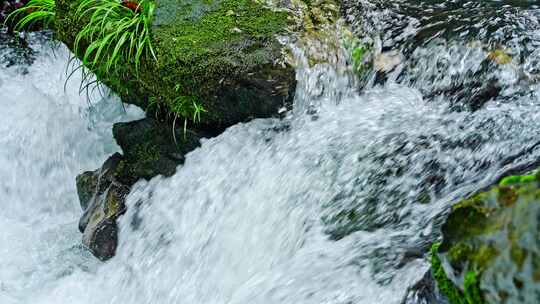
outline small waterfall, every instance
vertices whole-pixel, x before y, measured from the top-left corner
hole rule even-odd
[[[339,59],[334,64],[311,66],[301,59],[297,70],[298,88],[294,111],[284,119],[259,119],[231,127],[218,137],[205,140],[200,148],[187,155],[185,164],[170,178],[157,177],[148,182],[140,181],[128,197],[128,212],[120,220],[120,242],[117,256],[105,264],[97,264],[80,248],[76,222],[80,213],[74,186],[74,176],[82,170],[96,167],[106,156],[117,149],[109,133],[112,122],[136,118],[141,113],[131,108],[124,114],[117,99],[106,98],[88,108],[85,99],[77,95],[76,78],[65,93],[62,89],[64,78],[49,75],[60,75],[68,53],[61,47],[54,58],[41,50],[25,76],[16,73],[15,68],[0,69],[0,95],[5,121],[0,126],[0,180],[1,223],[7,228],[0,236],[3,243],[0,258],[7,266],[0,269],[0,303],[108,303],[273,304],[277,303],[312,304],[400,304],[407,296],[411,303],[425,303],[409,290],[430,269],[425,254],[431,243],[438,239],[440,224],[451,203],[491,184],[506,172],[531,166],[539,159],[540,102],[533,82],[522,91],[510,72],[497,80],[504,84],[502,97],[486,100],[472,111],[456,106],[468,98],[452,99],[455,94],[442,89],[457,78],[464,83],[478,76],[468,70],[478,71],[489,51],[457,43],[425,44],[411,51],[401,76],[360,89],[356,80]],[[452,71],[458,76],[446,78],[443,71]]]
[[[78,269],[88,269],[97,263],[80,247],[80,235],[77,229],[77,222],[81,212],[75,188],[74,177],[82,170],[88,170],[101,164],[106,157],[119,149],[112,138],[111,129],[113,123],[122,120],[132,120],[143,115],[140,111],[129,106],[125,113],[118,98],[101,98],[96,92],[92,98],[95,102],[90,107],[86,99],[77,93],[81,75],[75,74],[64,92],[65,70],[69,53],[65,47],[56,48],[40,35],[32,35],[30,40],[34,63],[28,67],[21,66],[17,61],[2,62],[0,69],[0,104],[2,116],[0,127],[0,223],[2,227],[0,257],[0,303],[27,303],[50,291],[51,286]],[[19,58],[19,54],[11,54],[15,50],[0,42],[0,52],[4,58]]]

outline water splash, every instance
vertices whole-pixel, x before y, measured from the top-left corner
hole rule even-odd
[[[125,115],[117,98],[104,100],[94,95],[95,105],[89,109],[86,99],[79,96],[77,80],[81,77],[76,74],[67,91],[63,91],[65,76],[64,71],[68,53],[65,47],[57,49],[52,56],[50,46],[40,35],[33,35],[30,46],[36,57],[34,64],[26,69],[11,63],[9,67],[0,67],[0,105],[2,109],[2,121],[0,129],[0,203],[2,210],[0,214],[0,224],[3,228],[0,239],[3,245],[0,251],[0,303],[26,303],[48,289],[48,286],[60,278],[68,275],[75,269],[85,268],[96,263],[78,246],[80,239],[76,224],[80,211],[73,178],[83,169],[92,169],[99,165],[107,155],[118,149],[112,138],[111,129],[112,123],[119,119],[132,120],[141,114],[131,107]],[[1,45],[2,53],[19,52]]]
[[[493,98],[503,102],[514,102],[515,97],[534,94],[538,89],[538,48],[540,44],[540,7],[529,2],[509,1],[448,1],[442,0],[421,2],[406,0],[396,1],[344,1],[343,6],[347,21],[351,25],[358,36],[372,38],[373,50],[377,58],[384,58],[386,54],[399,53],[403,60],[394,73],[372,75],[380,83],[384,83],[388,80],[419,89],[426,99],[437,99],[442,96],[451,102],[456,110],[476,110]]]

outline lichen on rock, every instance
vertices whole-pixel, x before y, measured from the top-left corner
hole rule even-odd
[[[451,304],[494,303],[535,303],[540,296],[540,237],[538,233],[540,228],[540,178],[536,174],[506,177],[497,185],[485,192],[479,193],[455,205],[442,229],[444,242],[433,247],[432,269],[440,289],[450,300]]]

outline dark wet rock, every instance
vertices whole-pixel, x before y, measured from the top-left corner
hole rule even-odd
[[[123,158],[122,154],[116,153],[107,159],[100,169],[93,171],[88,171],[81,174],[76,178],[77,190],[79,197],[81,208],[85,212],[79,223],[79,231],[84,232],[91,216],[92,210],[96,205],[94,201],[99,200],[113,182],[118,183],[114,177],[114,172]]]
[[[94,195],[97,191],[99,176],[99,172],[91,171],[87,171],[77,176],[76,181],[78,195],[81,207],[83,211],[87,209]]]
[[[83,234],[83,244],[97,257],[102,260],[106,260],[114,256],[118,241],[117,225],[116,221],[126,210],[125,200],[132,186],[140,179],[149,179],[158,175],[170,176],[175,173],[176,167],[184,162],[184,155],[191,151],[199,146],[199,142],[204,133],[188,130],[184,133],[182,129],[176,128],[174,137],[171,126],[147,118],[132,122],[115,124],[113,129],[115,138],[123,150],[123,154],[116,153],[107,159],[101,168],[95,171],[84,172],[77,177],[77,189],[81,206],[84,212],[79,222],[79,229]]]
[[[83,244],[98,258],[102,260],[106,260],[114,256],[117,247],[118,239],[117,230],[117,225],[116,221],[118,217],[124,213],[126,209],[125,203],[125,199],[129,192],[129,187],[115,182],[112,182],[107,188],[104,193],[99,194],[88,208],[83,216],[82,220],[87,221],[83,234]]]
[[[443,289],[452,304],[459,303],[536,303],[540,297],[540,181],[538,174],[519,176],[510,176],[505,178],[496,186],[487,191],[475,195],[455,205],[442,229],[443,235],[443,243],[434,246],[433,266],[439,288]],[[459,299],[468,299],[468,302]]]
[[[83,234],[83,244],[91,251],[94,256],[103,261],[105,261],[115,256],[118,243],[118,228],[116,223],[116,219],[111,219],[105,216],[102,216],[98,219],[96,219],[96,223],[92,222],[88,231]]]
[[[6,22],[8,17],[10,13],[19,8],[25,5],[30,0],[3,0],[1,4],[0,5],[0,26]],[[5,24],[9,27],[12,24],[10,23]]]
[[[148,58],[137,73],[131,60],[121,65],[115,73],[96,73],[100,79],[123,98],[124,102],[136,104],[147,110],[154,100],[170,112],[175,112],[182,101],[177,97],[185,96],[196,99],[206,109],[201,118],[201,124],[221,127],[259,117],[269,117],[277,114],[279,109],[289,104],[293,96],[296,82],[294,68],[285,63],[282,44],[277,39],[278,35],[286,34],[289,23],[287,13],[273,10],[256,1],[246,0],[221,0],[203,1],[157,0],[151,40],[158,60]],[[71,1],[59,0],[57,4],[56,30],[58,38],[71,47],[84,22],[75,20],[75,7]]]
[[[184,162],[185,155],[199,146],[201,137],[210,137],[209,133],[187,129],[185,131],[180,126],[176,126],[174,135],[173,132],[172,123],[168,124],[160,123],[153,119],[145,119],[131,122],[114,124],[113,133],[115,139],[122,149],[124,156],[115,171],[115,177],[123,183],[131,185],[141,178],[148,180],[157,175],[171,176],[175,173],[176,167]]]
[[[116,153],[109,158],[100,169],[93,172],[85,172],[77,177],[77,188],[80,200],[81,206],[84,212],[79,222],[79,229],[83,234],[83,244],[97,257],[102,260],[110,259],[114,254],[117,246],[116,223],[116,218],[125,212],[125,198],[129,191],[129,186],[119,183],[114,177],[114,171],[122,159],[122,155]]]
[[[403,304],[448,304],[447,300],[442,296],[440,294],[437,289],[436,284],[431,271],[427,271],[424,275],[418,282],[413,285],[409,287],[408,291],[402,303]]]

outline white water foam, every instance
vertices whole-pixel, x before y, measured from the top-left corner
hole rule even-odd
[[[108,155],[119,149],[113,141],[111,131],[112,123],[119,120],[131,120],[142,115],[140,111],[130,106],[125,114],[117,97],[103,99],[96,94],[92,98],[94,104],[90,107],[86,99],[77,93],[81,74],[75,74],[64,93],[65,69],[69,53],[65,47],[58,48],[53,56],[50,46],[37,37],[33,46],[38,53],[36,61],[28,70],[28,74],[22,75],[17,67],[0,68],[0,105],[2,116],[0,124],[0,222],[1,228],[0,236],[0,303],[27,303],[54,284],[58,278],[68,275],[75,269],[96,264],[79,246],[80,237],[76,224],[81,212],[76,194],[74,177],[83,170],[93,169],[99,166]]]

